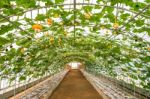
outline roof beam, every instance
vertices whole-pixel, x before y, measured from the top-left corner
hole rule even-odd
[[[136,14],[140,13],[129,9],[128,9],[121,7],[114,6],[101,4],[89,3],[76,3],[76,5],[91,5],[102,6],[107,7],[116,8],[126,11]],[[22,13],[24,13],[34,10],[45,8],[47,8],[55,6],[63,6],[70,5],[74,5],[74,3],[70,4],[56,4],[48,6],[40,7],[32,9],[27,10]],[[141,16],[146,18],[150,19],[150,16],[144,14],[140,14]],[[10,16],[5,16],[8,18],[15,16],[17,15],[15,14]],[[4,21],[2,20],[4,19],[0,20],[0,21]],[[18,15],[21,13],[16,14]]]

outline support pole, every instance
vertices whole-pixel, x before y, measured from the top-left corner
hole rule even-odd
[[[75,46],[76,34],[76,29],[75,31],[76,27],[75,25],[76,23],[76,0],[74,0],[74,44]]]

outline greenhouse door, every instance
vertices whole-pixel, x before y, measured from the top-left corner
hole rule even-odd
[[[71,69],[79,69],[79,67],[78,63],[74,62],[72,63],[70,63]]]

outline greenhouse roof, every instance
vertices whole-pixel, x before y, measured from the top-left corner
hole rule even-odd
[[[90,68],[97,68],[99,67],[108,74],[115,76],[118,75],[114,72],[115,68],[121,68],[123,73],[121,73],[133,77],[134,81],[140,80],[138,85],[144,88],[148,88],[150,74],[150,6],[150,0],[0,0],[0,67],[0,74],[4,77],[9,76],[13,78],[14,75],[31,76],[35,77],[44,74],[44,72],[48,71],[53,67],[51,65],[56,65],[52,68],[55,69],[62,68],[64,64],[65,64],[71,61],[80,61],[85,63]],[[140,76],[144,71],[145,75]],[[34,70],[36,72],[31,72]]]

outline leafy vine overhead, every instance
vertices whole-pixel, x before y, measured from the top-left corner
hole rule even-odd
[[[46,73],[52,71],[58,71],[64,69],[63,65],[68,62],[73,60],[76,61],[81,61],[85,62],[87,70],[93,70],[93,72],[98,73],[102,72],[112,77],[116,78],[123,77],[121,80],[125,80],[126,78],[130,78],[130,82],[127,82],[132,84],[146,89],[150,89],[150,20],[150,0],[0,0],[0,67],[0,71],[1,79],[9,77],[10,81],[16,80],[16,76],[20,76],[20,80],[25,80],[28,76],[33,77],[43,76]],[[117,73],[118,68],[121,72]]]

